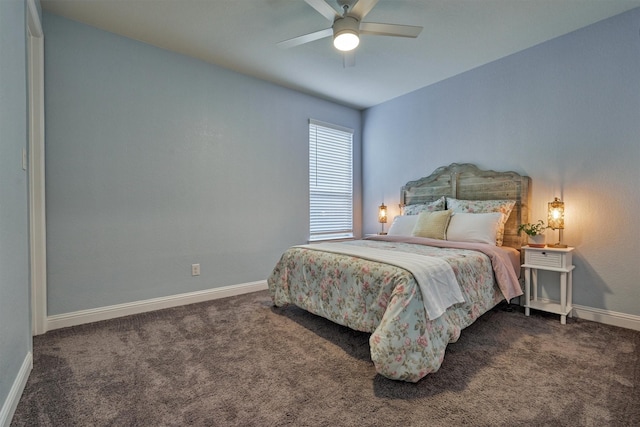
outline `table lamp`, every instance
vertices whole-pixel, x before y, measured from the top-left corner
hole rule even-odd
[[[557,228],[559,231],[559,242],[555,244],[548,246],[555,248],[566,248],[567,244],[563,244],[563,229],[565,228],[564,223],[564,202],[555,197],[553,202],[548,202],[548,221],[547,221],[549,228],[556,230]]]
[[[387,223],[387,208],[383,202],[379,207],[378,210],[378,220],[381,224],[381,230],[380,235],[384,235],[388,234],[384,231],[384,224]]]

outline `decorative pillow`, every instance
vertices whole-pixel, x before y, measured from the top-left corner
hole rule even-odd
[[[451,217],[451,210],[444,210],[446,211],[426,212],[421,212],[418,216],[417,222],[412,232],[412,235],[418,237],[425,237],[435,239],[445,240],[446,238],[447,227]]]
[[[446,199],[447,209],[451,209],[455,213],[486,213],[499,212],[503,214],[496,233],[496,246],[502,246],[504,234],[504,227],[516,202],[513,200],[463,200],[447,197]]]
[[[400,216],[396,216],[393,221],[389,229],[387,234],[393,236],[393,235],[400,236],[411,236],[414,228],[418,220],[418,215],[404,215]]]
[[[420,204],[406,205],[403,211],[404,215],[417,215],[422,212],[444,211],[446,198],[444,196],[439,199],[435,201],[431,202],[427,204]]]
[[[486,244],[496,245],[496,233],[503,214],[499,212],[489,213],[456,213],[452,214],[447,231],[447,240],[454,241],[465,242],[488,243]]]

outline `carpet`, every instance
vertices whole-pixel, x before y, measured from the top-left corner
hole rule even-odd
[[[519,310],[509,311],[497,306],[463,331],[460,340],[449,345],[442,367],[416,384],[393,381],[377,375],[369,355],[368,334],[347,329],[294,307],[274,308],[265,291],[52,331],[34,338],[34,367],[10,426],[461,426],[640,426],[640,332],[572,318],[561,326],[557,316],[534,311],[528,318]]]

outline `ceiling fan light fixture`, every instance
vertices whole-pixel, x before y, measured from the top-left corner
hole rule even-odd
[[[357,19],[349,16],[335,20],[333,25],[334,37],[333,43],[335,48],[341,51],[349,51],[355,49],[359,44],[359,23]]]
[[[350,51],[356,48],[359,44],[359,38],[357,34],[350,32],[345,31],[338,35],[334,37],[334,47],[341,51]]]

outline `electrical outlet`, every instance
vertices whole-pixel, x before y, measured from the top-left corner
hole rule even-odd
[[[199,276],[200,274],[200,264],[192,264],[191,266],[191,270],[192,276]]]

